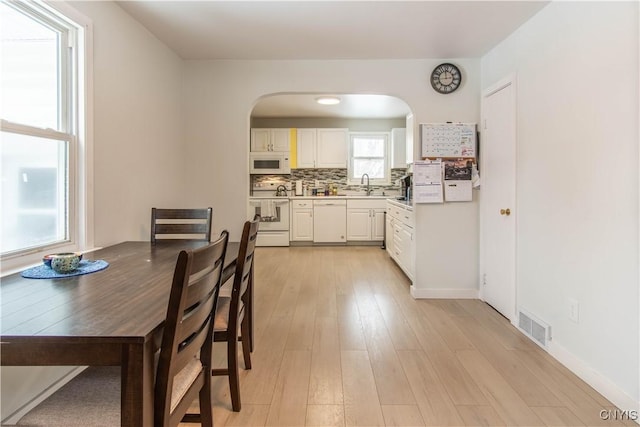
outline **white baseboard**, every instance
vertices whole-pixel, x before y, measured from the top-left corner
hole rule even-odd
[[[548,344],[548,353],[553,357],[610,401],[618,408],[623,411],[636,411],[635,414],[640,414],[640,401],[636,401],[623,390],[603,375],[595,370],[585,362],[574,355],[563,347],[551,341]],[[640,419],[635,419],[636,423],[640,424]]]
[[[477,289],[430,289],[416,288],[414,284],[410,288],[411,296],[415,299],[479,299],[479,294]]]

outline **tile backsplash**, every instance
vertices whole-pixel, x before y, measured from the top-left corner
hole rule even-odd
[[[340,190],[361,190],[364,185],[347,185],[347,169],[292,169],[290,175],[251,175],[251,185],[266,181],[273,180],[274,178],[288,180],[292,182],[299,180],[303,180],[303,185],[314,187],[316,179],[324,184],[337,185]],[[371,185],[372,190],[380,190],[399,191],[400,187],[395,183],[398,179],[406,174],[406,169],[391,169],[391,185]]]

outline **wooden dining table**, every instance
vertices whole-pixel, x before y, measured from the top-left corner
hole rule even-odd
[[[153,245],[149,242],[125,242],[84,254],[85,259],[108,261],[109,266],[104,270],[89,274],[64,278],[46,279],[25,279],[18,273],[2,278],[0,286],[0,363],[5,366],[121,366],[121,426],[153,426],[154,356],[160,345],[175,265],[180,250],[199,247],[207,243],[200,241],[163,241]],[[224,276],[229,279],[233,274],[240,243],[229,242],[227,250]]]

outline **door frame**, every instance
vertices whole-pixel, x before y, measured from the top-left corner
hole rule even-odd
[[[517,73],[511,73],[484,89],[481,96],[481,119],[480,128],[484,130],[486,105],[486,98],[510,85],[512,89],[510,101],[514,116],[515,123],[513,131],[513,136],[515,143],[514,157],[513,161],[515,170],[514,183],[515,190],[513,219],[515,223],[514,247],[513,286],[510,297],[510,305],[512,309],[512,316],[510,322],[517,326],[517,303],[518,285],[517,281],[518,275],[518,255],[517,244],[519,232],[518,231],[518,216],[519,208],[517,186],[518,143],[517,120]],[[485,245],[485,239],[486,219],[483,214],[484,210],[483,199],[481,196],[479,213],[480,231],[479,239],[480,243],[479,276],[479,296],[482,301],[485,301],[484,295],[485,273],[486,264],[485,259],[486,254]],[[482,156],[479,146],[480,160],[480,175],[485,170],[486,156]]]

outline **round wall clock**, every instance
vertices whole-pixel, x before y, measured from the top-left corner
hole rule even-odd
[[[462,79],[461,73],[457,66],[449,63],[443,63],[434,68],[431,74],[431,84],[434,90],[443,94],[448,94],[453,92],[460,86]]]

